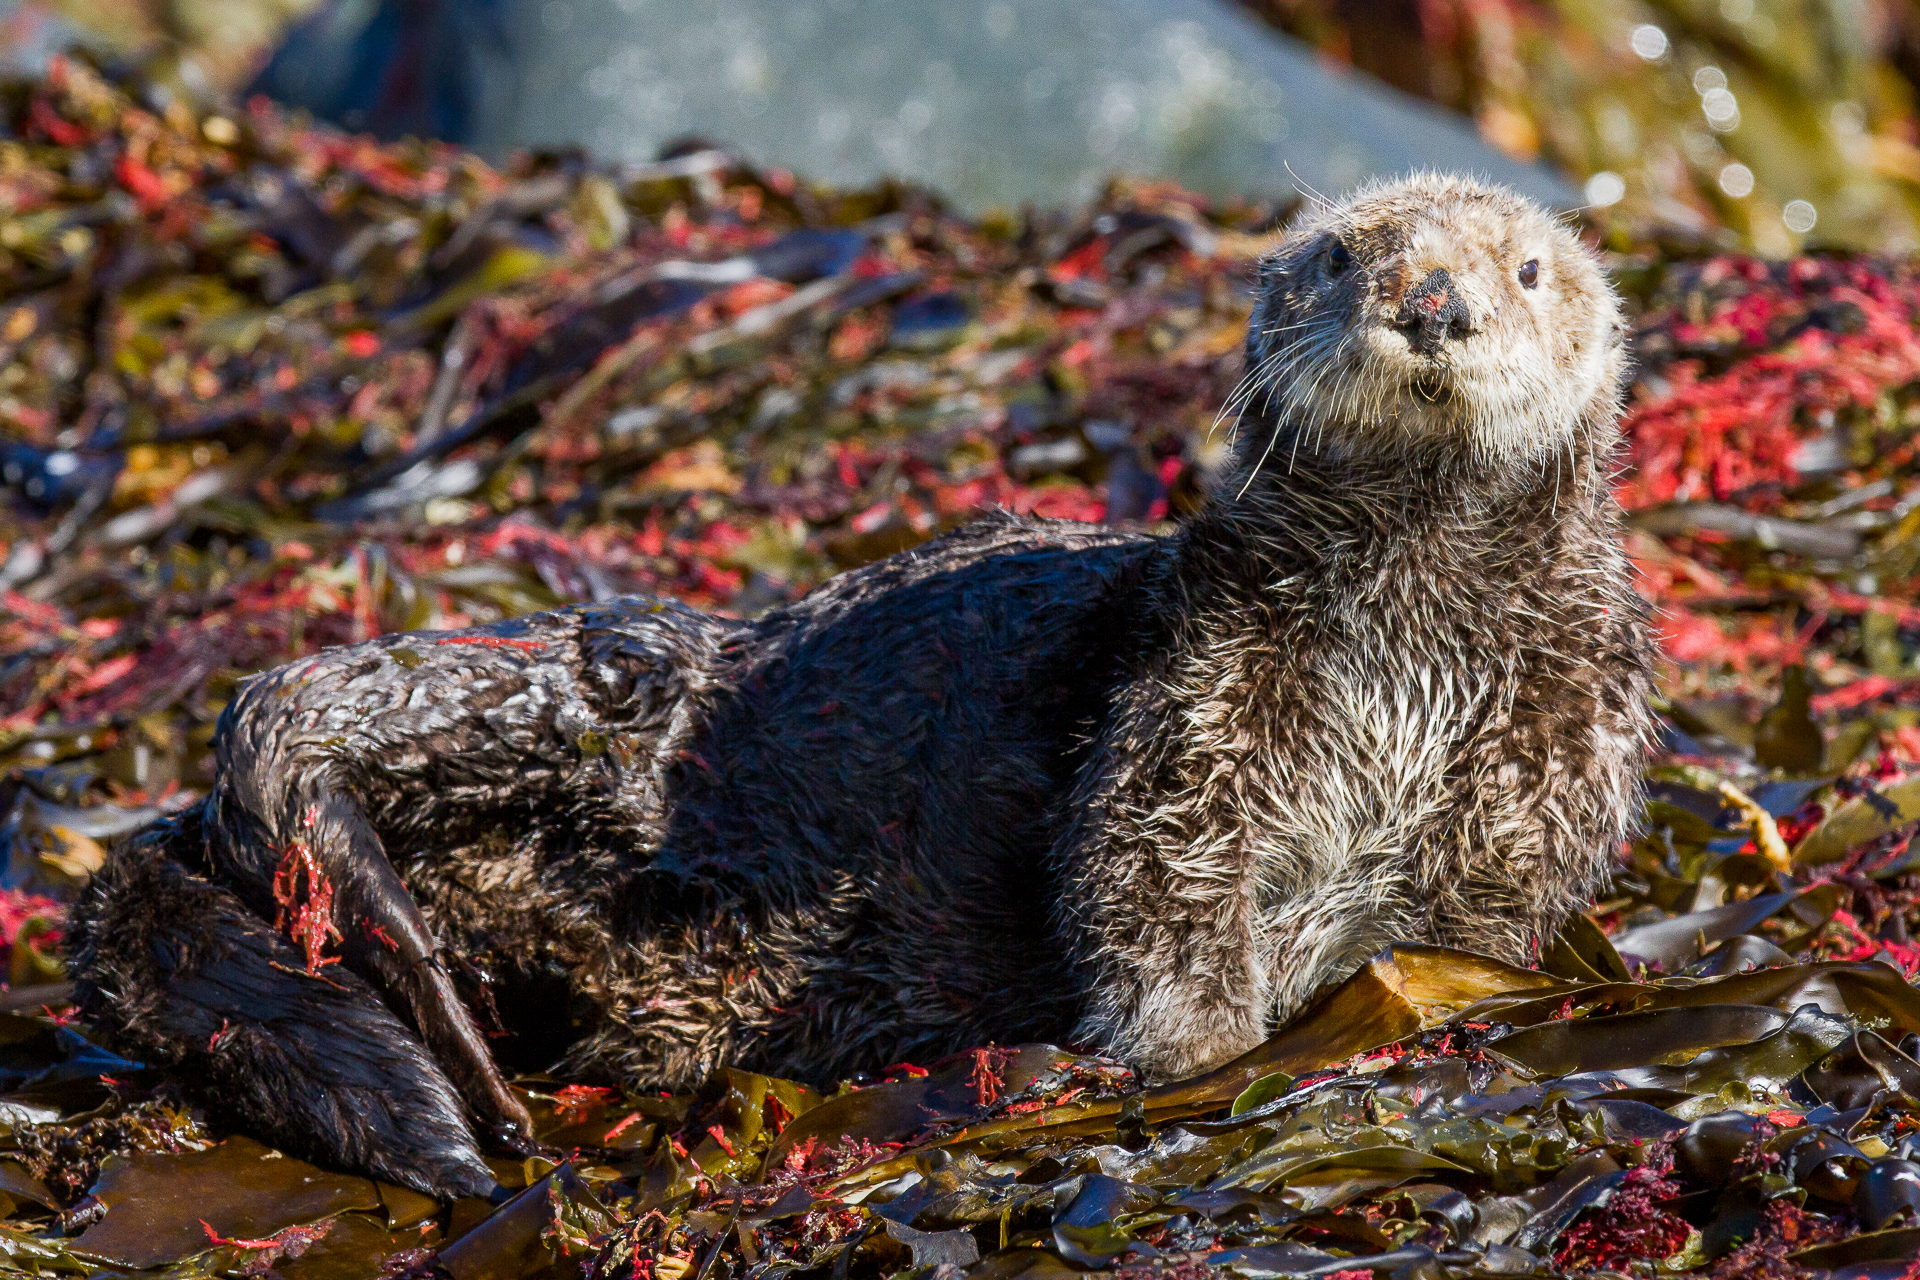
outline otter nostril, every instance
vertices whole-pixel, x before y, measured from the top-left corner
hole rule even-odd
[[[1466,337],[1472,330],[1471,313],[1444,267],[1435,270],[1403,296],[1396,322],[1415,350],[1425,354],[1434,354],[1447,339]]]

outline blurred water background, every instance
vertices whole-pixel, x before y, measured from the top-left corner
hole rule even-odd
[[[1115,170],[1167,177],[1215,195],[1272,193],[1297,180],[1314,188],[1344,188],[1372,174],[1435,164],[1482,171],[1547,198],[1570,199],[1569,186],[1486,145],[1466,121],[1372,80],[1320,64],[1311,51],[1222,0],[949,0],[934,5],[875,0],[534,0],[518,7],[478,0],[501,54],[513,50],[514,87],[480,109],[470,140],[485,149],[579,143],[608,159],[649,159],[674,138],[697,133],[830,183],[850,186],[888,174],[931,185],[964,207],[1085,200]],[[264,82],[288,101],[338,102],[324,75],[343,59],[283,56],[270,67]]]
[[[830,183],[855,186],[890,176],[927,184],[968,210],[1030,201],[1056,204],[1086,200],[1113,171],[1167,177],[1214,195],[1271,194],[1302,185],[1340,190],[1370,175],[1429,165],[1475,170],[1564,204],[1577,189],[1539,167],[1517,163],[1480,140],[1469,121],[1362,76],[1321,63],[1310,49],[1223,0],[946,0],[939,5],[853,0],[342,0],[296,26],[257,79],[261,92],[351,126],[445,138],[494,153],[517,147],[583,146],[605,160],[649,160],[691,134]]]
[[[1114,171],[1165,178],[1216,196],[1271,196],[1425,166],[1472,170],[1563,205],[1597,206],[1704,238],[1782,255],[1812,242],[1907,252],[1920,243],[1920,136],[1913,109],[1920,77],[1920,6],[1908,0],[947,0],[937,4],[873,0],[0,0],[0,59],[28,66],[75,37],[152,65],[189,94],[258,92],[385,138],[409,133],[462,143],[496,156],[514,148],[584,148],[607,160],[650,160],[692,137],[838,185],[898,177],[932,186],[963,209],[1084,201]]]

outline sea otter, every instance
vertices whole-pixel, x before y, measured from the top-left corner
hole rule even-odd
[[[1515,195],[1456,177],[1422,174],[1309,208],[1259,265],[1231,470],[1203,511],[1166,537],[996,516],[834,580],[751,623],[633,597],[457,631],[404,634],[320,653],[246,681],[218,725],[216,781],[203,801],[118,848],[75,916],[71,955],[84,1019],[127,1052],[174,1067],[220,1115],[287,1150],[445,1196],[493,1191],[476,1136],[525,1124],[479,1026],[490,992],[513,1060],[575,1077],[685,1087],[724,1062],[817,1082],[993,1041],[1066,1040],[1118,1057],[1155,1079],[1199,1071],[1252,1047],[1315,992],[1393,939],[1448,943],[1518,961],[1600,882],[1629,821],[1650,720],[1647,623],[1621,552],[1609,482],[1625,357],[1619,307],[1593,256],[1567,227]]]

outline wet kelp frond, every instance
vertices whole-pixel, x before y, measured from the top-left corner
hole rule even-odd
[[[781,1274],[1198,1277],[1667,1274],[1898,1277],[1920,1246],[1920,865],[1920,665],[1920,479],[1912,444],[1920,423],[1919,288],[1907,263],[1846,258],[1672,260],[1655,246],[1614,259],[1639,316],[1623,495],[1635,557],[1665,633],[1667,738],[1649,773],[1648,823],[1601,899],[1524,970],[1436,948],[1394,948],[1239,1063],[1144,1093],[1125,1066],[1046,1046],[994,1046],[845,1083],[835,1096],[736,1071],[676,1098],[538,1077],[518,1083],[544,1143],[567,1159],[494,1162],[514,1201],[451,1204],[313,1168],[207,1126],[160,1073],[109,1055],[63,1023],[59,910],[118,836],[200,792],[210,727],[238,677],[324,646],[410,626],[454,626],[637,589],[747,614],[996,505],[1045,514],[1158,523],[1194,509],[1232,426],[1213,419],[1238,379],[1249,270],[1282,210],[1215,207],[1170,188],[1119,184],[1088,210],[964,223],[922,191],[830,192],[710,151],[624,171],[557,156],[499,171],[452,149],[351,139],[260,107],[200,116],[70,63],[0,94],[0,807],[7,857],[0,926],[13,950],[0,1046],[0,1252],[22,1273],[323,1276],[556,1275],[687,1280]],[[280,903],[322,972],[334,948],[326,891],[289,848]]]

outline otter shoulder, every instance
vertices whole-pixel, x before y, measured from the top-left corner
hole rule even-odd
[[[1102,584],[1115,584],[1136,572],[1167,540],[1153,535],[1069,521],[1018,517],[1002,511],[980,518],[911,549],[837,575],[798,602],[767,615],[766,623],[823,623],[855,608],[870,609],[899,594],[900,604],[910,609],[998,588],[1049,603],[1065,614],[1099,601]]]

